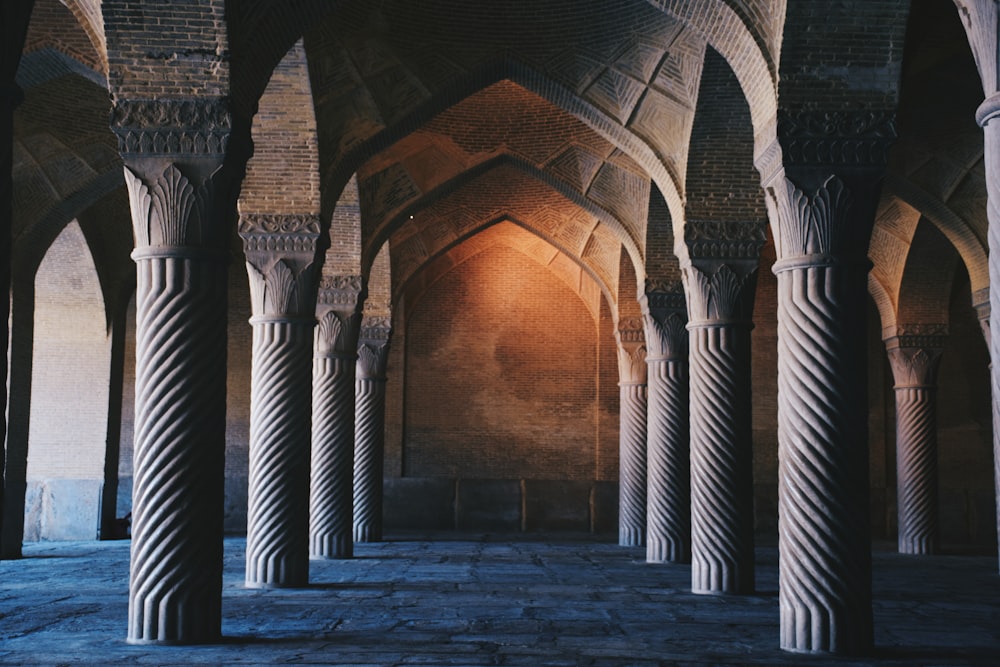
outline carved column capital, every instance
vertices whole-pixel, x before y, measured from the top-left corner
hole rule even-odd
[[[782,168],[773,171],[764,182],[772,215],[776,216],[775,243],[778,257],[775,272],[806,265],[829,265],[847,262],[867,263],[867,250],[882,174],[885,169],[889,149],[896,138],[895,115],[891,110],[864,108],[862,109],[778,110],[777,132],[782,158]]]
[[[895,381],[895,388],[935,388],[937,383],[937,374],[948,331],[946,324],[897,325],[897,335],[884,340]]]
[[[358,356],[356,376],[359,380],[385,380],[389,348],[392,330],[391,325],[391,319],[387,317],[365,317],[362,323],[358,347]]]
[[[647,281],[643,318],[648,362],[678,359],[686,359],[688,355],[687,309],[683,286],[680,281],[664,282]]]
[[[616,332],[616,338],[618,342],[619,371],[620,385],[634,384],[645,385],[647,381],[646,349],[643,321],[637,318],[628,318],[621,321]]]
[[[716,259],[721,262],[735,260],[758,260],[761,249],[766,242],[766,220],[754,221],[727,221],[686,219],[684,229],[684,238],[691,261]]]
[[[183,155],[224,155],[232,127],[232,119],[228,99],[217,97],[150,99],[118,99],[113,102],[110,118],[111,128],[118,140],[120,152],[125,156],[141,156],[145,157]]]
[[[118,141],[131,201],[137,253],[143,255],[149,247],[154,254],[163,255],[164,249],[185,250],[190,254],[193,247],[225,254],[243,167],[235,158],[229,168],[223,168],[232,127],[232,118],[228,99],[216,97],[160,99],[114,99],[110,119],[111,129]]]
[[[318,293],[316,311],[318,322],[315,350],[315,356],[355,359],[362,315],[361,308],[364,298],[363,278],[359,275],[325,276],[321,281]]]
[[[251,306],[255,318],[291,317],[311,319],[314,313],[313,301],[315,273],[314,263],[320,228],[319,215],[298,215],[247,213],[240,216],[239,235],[243,239],[251,290]]]
[[[683,268],[684,282],[687,295],[689,326],[737,324],[751,324],[757,276],[757,260],[743,260],[720,264],[696,262]]]

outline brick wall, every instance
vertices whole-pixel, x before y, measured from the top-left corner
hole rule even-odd
[[[476,478],[593,480],[599,473],[596,461],[611,458],[612,452],[599,451],[598,408],[598,337],[594,319],[577,296],[543,268],[510,248],[497,246],[474,257],[438,280],[407,314],[406,333],[404,475]]]
[[[177,0],[167,3],[141,2],[137,0],[110,0],[103,3],[109,62],[109,88],[117,95],[140,99],[163,97],[207,96],[222,97],[228,94],[229,67],[227,50],[228,42],[225,17],[225,2],[221,0]]]

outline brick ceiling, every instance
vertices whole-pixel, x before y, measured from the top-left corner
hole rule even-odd
[[[597,0],[486,4],[460,0],[351,2],[247,0],[225,3],[230,21],[233,104],[258,107],[252,134],[257,151],[248,166],[241,211],[319,213],[334,218],[335,242],[328,268],[353,273],[371,265],[384,240],[390,240],[394,289],[412,282],[415,270],[432,265],[502,219],[546,242],[614,298],[618,293],[621,255],[655,279],[676,277],[673,235],[686,214],[758,223],[767,214],[753,161],[773,131],[778,76],[808,90],[812,54],[801,36],[816,22],[819,3],[776,0]],[[913,3],[900,98],[900,131],[870,252],[875,293],[897,310],[914,243],[930,243],[934,235],[918,231],[921,224],[932,224],[955,246],[976,291],[985,287],[986,216],[982,137],[972,115],[983,93],[951,1]],[[26,243],[52,236],[34,228],[62,224],[104,200],[120,161],[107,125],[109,61],[115,68],[115,41],[106,39],[102,5],[94,0],[36,0],[18,80],[27,93],[15,119],[15,238]],[[858,20],[898,18],[892,1],[867,2]],[[898,21],[876,34],[904,29]]]

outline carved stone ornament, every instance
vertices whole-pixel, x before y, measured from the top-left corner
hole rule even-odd
[[[914,387],[935,387],[937,382],[937,373],[943,348],[896,347],[888,350],[888,354],[895,381],[895,388]]]
[[[391,318],[387,317],[375,317],[365,316],[362,323],[360,340],[373,342],[380,341],[388,341],[391,337],[392,329]]]
[[[363,280],[361,275],[339,275],[335,276],[325,276],[321,279],[318,296],[318,306],[322,308],[328,307],[332,309],[341,310],[355,309],[361,300],[363,292]]]
[[[647,361],[657,361],[667,359],[686,359],[688,354],[689,341],[686,313],[673,311],[663,315],[661,311],[651,312],[644,317],[648,350]]]
[[[812,194],[805,193],[789,181],[785,181],[786,191],[783,196],[775,194],[783,223],[779,225],[780,242],[779,259],[809,255],[824,255],[833,254],[841,250],[843,233],[847,225],[853,198],[845,183],[835,175],[831,175]]]
[[[358,335],[361,318],[360,313],[339,311],[331,309],[326,312],[319,318],[315,343],[317,356],[346,356],[351,358],[355,357],[357,350]]]
[[[944,347],[949,333],[949,329],[947,323],[921,323],[919,324],[898,324],[895,329],[895,335],[885,340],[887,349],[902,348],[920,348],[939,349]]]
[[[766,242],[766,221],[734,221],[694,220],[688,219],[684,228],[685,240],[691,258],[750,259],[757,259],[763,246]]]
[[[214,195],[214,182],[211,177],[202,182],[192,181],[174,164],[168,164],[161,173],[149,180],[143,178],[128,167],[124,167],[125,180],[129,194],[136,250],[141,251],[150,248],[175,248],[204,246],[213,234],[211,229],[212,221],[210,213]]]
[[[127,154],[159,155],[172,154],[205,155],[224,155],[231,128],[231,118],[228,99],[212,97],[208,98],[165,99],[119,99],[114,102],[110,117],[110,125],[118,139],[120,153]]]
[[[894,111],[868,109],[846,110],[795,110],[780,109],[777,118],[777,135],[782,149],[784,165],[839,165],[878,166],[886,164],[888,152],[897,135]]]
[[[686,299],[684,291],[683,282],[679,280],[661,280],[647,279],[645,285],[645,292],[648,308],[657,308],[686,310]]]
[[[687,277],[689,319],[692,324],[701,323],[726,323],[749,322],[752,316],[753,301],[757,269],[739,266],[736,271],[730,264],[724,264],[712,273],[691,266],[685,267],[684,272]]]
[[[314,282],[314,259],[320,231],[319,216],[300,215],[246,213],[240,216],[238,231],[243,240],[251,289],[251,302],[255,316],[287,315],[306,316],[312,315],[313,307],[310,301]]]
[[[621,321],[617,332],[619,365],[619,376],[621,384],[645,384],[647,380],[647,375],[645,335],[642,320],[629,318]]]

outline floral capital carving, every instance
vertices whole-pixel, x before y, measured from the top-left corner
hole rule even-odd
[[[162,155],[176,154],[199,155],[224,155],[231,130],[231,115],[227,98],[207,98],[141,99],[119,99],[114,102],[110,117],[110,125],[118,140],[121,154]]]
[[[713,270],[692,265],[684,267],[689,319],[692,324],[716,323],[720,324],[747,323],[751,322],[757,273],[756,264],[732,264],[726,263]]]

